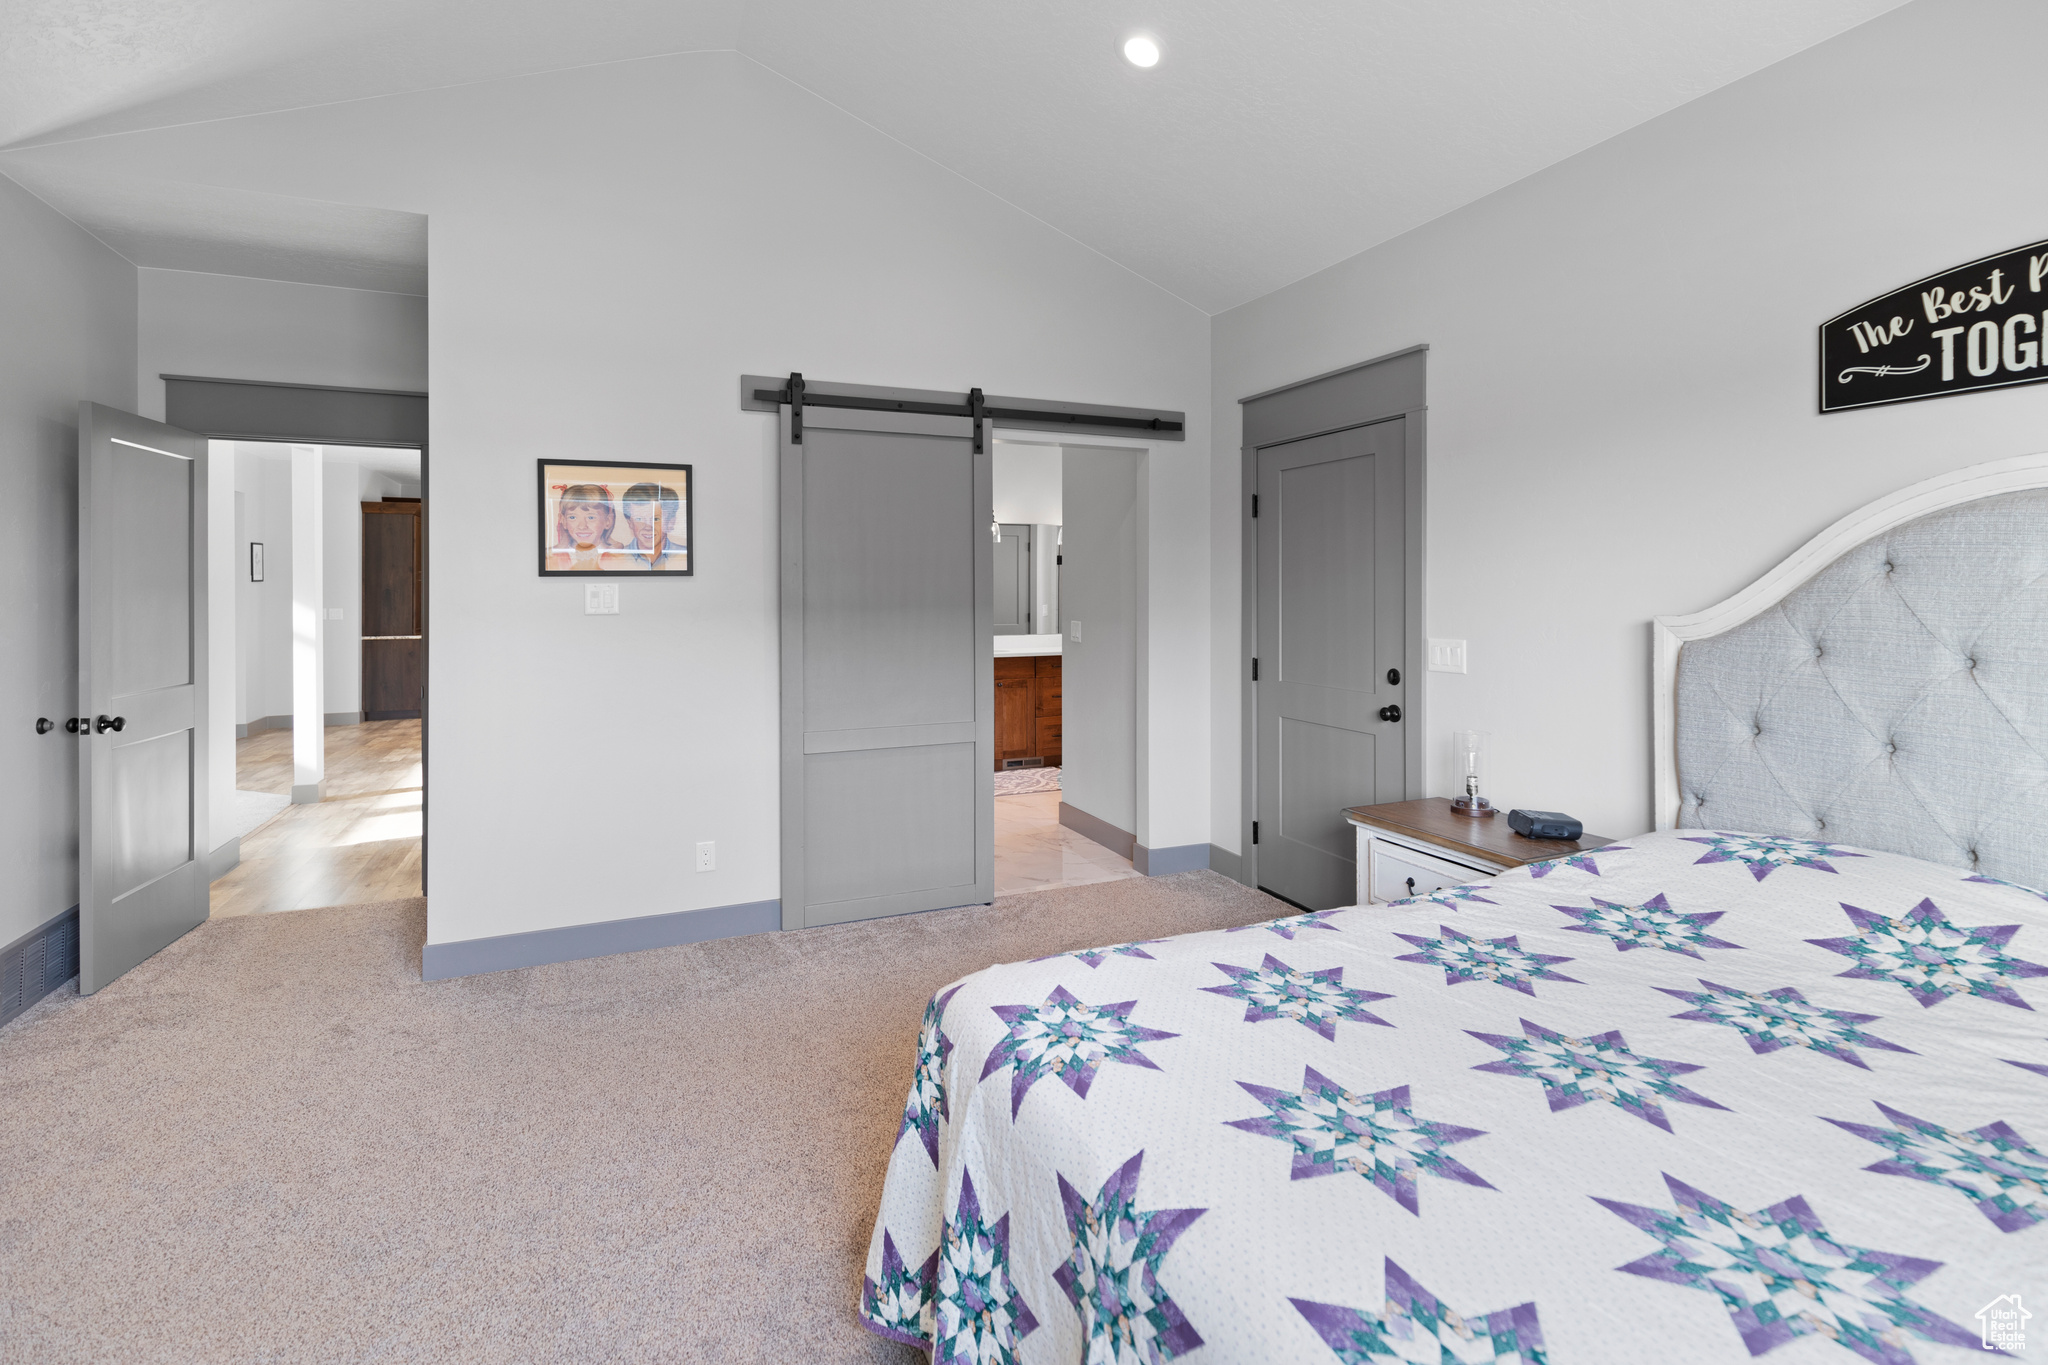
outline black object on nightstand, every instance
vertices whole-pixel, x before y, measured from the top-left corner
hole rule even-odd
[[[1559,812],[1515,809],[1508,812],[1508,822],[1514,832],[1529,838],[1544,839],[1577,840],[1583,835],[1582,821]]]

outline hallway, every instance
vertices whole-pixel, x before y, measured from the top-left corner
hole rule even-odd
[[[242,839],[241,863],[211,885],[211,918],[403,899],[420,896],[423,777],[419,719],[370,722],[326,728],[326,798],[317,804],[290,805]],[[288,795],[292,780],[291,730],[274,728],[236,741],[238,789]]]

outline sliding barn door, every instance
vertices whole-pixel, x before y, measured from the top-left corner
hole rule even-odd
[[[969,418],[804,407],[797,441],[787,404],[780,414],[782,661],[782,914],[789,929],[993,900],[993,697],[991,468],[986,439],[977,453]]]
[[[207,919],[208,678],[206,560],[207,441],[194,434],[98,404],[84,403],[79,417],[79,713],[69,728],[79,752],[80,993],[93,993]]]

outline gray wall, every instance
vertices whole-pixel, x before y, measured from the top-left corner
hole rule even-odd
[[[431,524],[433,867],[428,939],[436,943],[773,899],[779,895],[774,422],[739,409],[738,376],[800,369],[811,377],[1186,409],[1192,426],[1149,490],[1155,515],[1185,529],[1207,521],[1208,319],[1197,310],[737,54],[703,52],[69,143],[24,153],[44,164],[424,212],[432,219],[432,487],[442,511]],[[534,572],[535,459],[567,454],[696,464],[696,576],[624,582],[619,616],[585,616],[581,582],[544,580]],[[1156,844],[1205,840],[1207,594],[1200,535],[1160,542],[1186,606],[1152,648],[1161,672],[1191,681],[1161,720],[1196,742],[1159,750]],[[574,801],[562,798],[562,741],[622,717],[641,717],[666,739],[657,780]],[[699,875],[678,856],[655,878],[593,878],[576,849],[686,849],[698,839],[718,842],[717,870]],[[796,181],[767,147],[805,148]]]
[[[1649,826],[1648,618],[1703,609],[1750,581],[1831,520],[1889,491],[1947,469],[2048,448],[2048,385],[1822,417],[1815,414],[1815,326],[1846,308],[1939,269],[2048,236],[2048,177],[2035,172],[2043,116],[2038,53],[2048,49],[2048,7],[2028,0],[1919,0],[1392,241],[1214,320],[1213,819],[1216,843],[1235,851],[1238,838],[1239,397],[1417,343],[1429,343],[1428,635],[1470,640],[1470,674],[1428,674],[1430,791],[1447,793],[1450,730],[1492,730],[1492,794],[1497,803],[1569,811],[1606,836],[1627,836]]]
[[[141,269],[139,274],[138,392],[142,415],[163,420],[165,396],[161,373],[412,391],[427,390],[427,301],[424,297],[175,270]]]
[[[0,944],[8,943],[76,903],[76,740],[61,730],[38,737],[32,724],[39,715],[60,721],[72,712],[77,692],[76,577],[76,409],[82,399],[131,410],[135,402],[136,272],[128,263],[5,178],[0,178],[0,357],[0,468],[14,511],[12,531],[0,539],[0,773],[0,869]]]
[[[1062,801],[1135,836],[1140,834],[1134,780],[1137,758],[1136,678],[1137,602],[1137,485],[1141,451],[1071,446],[1063,448],[1062,495],[1065,534],[1062,613],[1069,623],[1078,618],[1085,634],[1079,643],[1069,637],[1063,648]]]

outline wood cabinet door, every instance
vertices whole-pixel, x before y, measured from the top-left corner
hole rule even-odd
[[[1033,748],[1034,705],[1031,679],[1002,679],[995,682],[995,755],[997,768],[1006,759],[1030,756]]]

